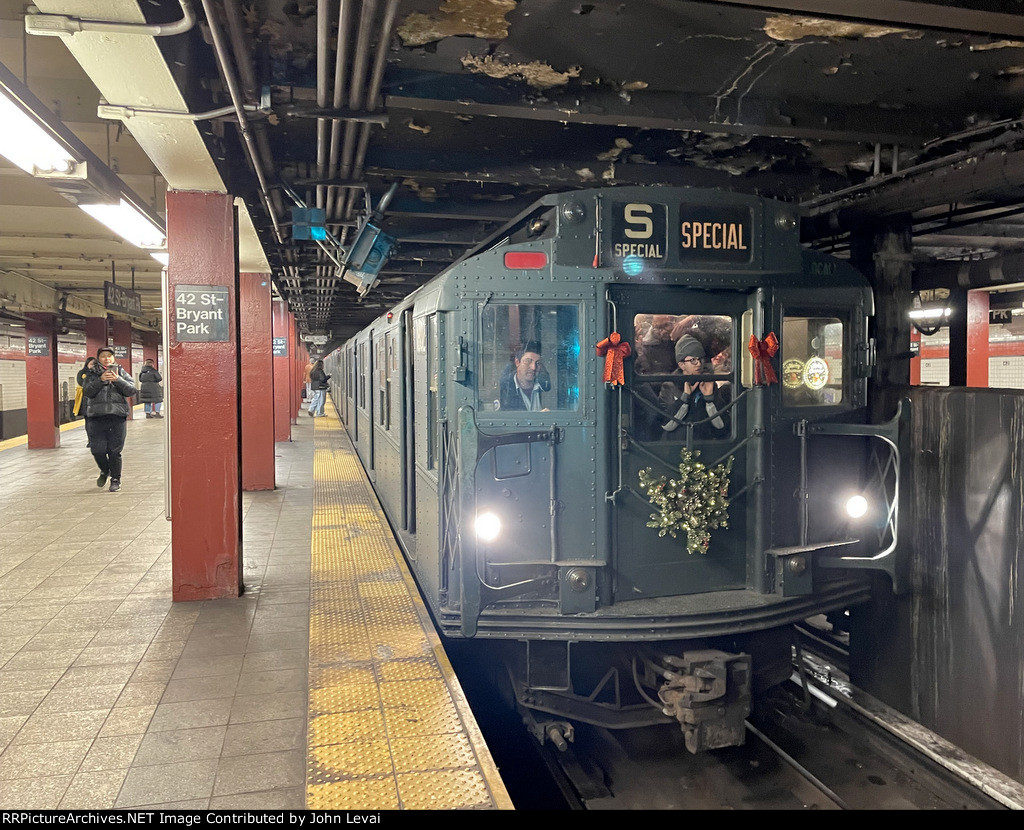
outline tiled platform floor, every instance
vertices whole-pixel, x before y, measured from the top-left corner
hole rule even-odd
[[[163,421],[137,418],[129,423],[121,493],[96,488],[97,471],[81,427],[62,432],[60,450],[40,450],[0,443],[0,714],[0,808],[113,808],[118,807],[303,809],[305,787],[310,553],[312,525],[313,421],[301,414],[291,443],[277,443],[277,491],[243,494],[245,594],[236,600],[174,604],[170,597],[170,524],[164,517]]]

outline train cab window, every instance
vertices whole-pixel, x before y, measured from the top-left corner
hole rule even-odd
[[[781,346],[781,379],[783,390],[783,405],[791,407],[814,406],[834,406],[843,401],[843,356],[844,331],[842,321],[833,317],[785,316]]]
[[[580,339],[578,306],[574,304],[485,304],[480,307],[479,327],[478,406],[484,412],[574,411],[579,409],[579,367]]]
[[[689,428],[697,440],[725,439],[731,437],[731,416],[727,412],[715,419],[715,412],[731,402],[734,379],[732,352],[735,321],[728,315],[639,313],[633,317],[633,335],[634,433],[638,440],[686,441]],[[702,382],[688,383],[683,378],[687,375],[702,375],[707,379]],[[679,376],[679,380],[668,380],[669,375]]]

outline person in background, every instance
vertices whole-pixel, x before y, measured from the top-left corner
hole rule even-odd
[[[304,398],[309,403],[311,408],[312,391],[310,375],[318,359],[314,356],[310,356],[309,361],[304,370],[304,376],[303,380],[305,391]]]
[[[157,369],[153,359],[146,359],[139,375],[140,387],[138,400],[144,404],[145,415],[147,419],[154,418],[162,419],[161,409],[163,397],[162,376]]]
[[[79,370],[76,376],[76,385],[77,383],[75,402],[72,411],[73,417],[80,415],[87,422],[83,385],[87,371],[96,363],[96,358],[92,356],[88,356],[85,361],[83,368]]]
[[[130,376],[115,362],[113,350],[107,346],[98,350],[95,363],[85,374],[83,385],[84,396],[87,402],[86,428],[89,436],[90,448],[100,470],[96,485],[102,488],[110,478],[109,492],[118,492],[120,488],[122,468],[122,452],[126,435],[126,423],[131,407],[130,399],[137,391]]]
[[[332,375],[327,375],[324,371],[323,361],[318,359],[314,363],[310,375],[310,384],[312,391],[312,399],[309,408],[310,417],[321,417],[325,414],[324,409],[329,380]]]

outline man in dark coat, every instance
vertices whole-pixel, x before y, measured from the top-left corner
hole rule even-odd
[[[102,346],[97,353],[97,363],[86,373],[83,388],[87,409],[86,427],[91,451],[100,470],[96,486],[103,487],[110,478],[110,492],[119,492],[122,469],[122,452],[126,435],[126,423],[131,407],[130,399],[137,391],[130,376],[116,363],[112,348]]]
[[[145,414],[147,419],[154,418],[163,419],[160,411],[163,399],[162,376],[157,369],[153,359],[146,359],[143,367],[140,372],[139,378],[140,384],[139,399],[144,405]]]

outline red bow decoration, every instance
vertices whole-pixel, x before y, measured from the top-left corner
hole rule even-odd
[[[624,376],[623,359],[631,355],[631,348],[628,342],[621,341],[621,336],[616,332],[612,332],[609,336],[596,345],[596,355],[605,357],[605,363],[603,381],[614,386],[624,384]]]
[[[768,385],[779,382],[770,360],[778,351],[779,343],[773,331],[760,341],[755,335],[751,335],[748,346],[748,350],[754,359],[755,385]]]

